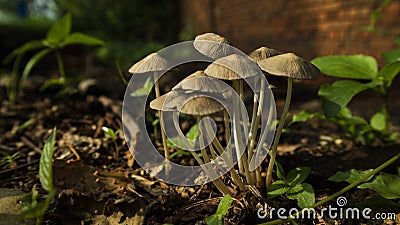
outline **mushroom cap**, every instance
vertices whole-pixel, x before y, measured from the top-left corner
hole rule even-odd
[[[182,101],[187,101],[183,105],[179,111],[184,114],[201,116],[208,115],[218,112],[224,109],[221,103],[209,97],[204,96],[199,93],[195,92],[187,93],[181,93],[177,91],[172,91],[159,97],[150,102],[150,107],[153,109],[165,111],[178,111],[178,106],[182,105]],[[169,94],[169,102],[165,102]]]
[[[226,38],[214,33],[205,33],[195,37],[195,39],[193,43],[195,49],[204,55],[208,57],[213,59],[217,59],[230,54],[232,49],[229,42]]]
[[[230,88],[228,85],[224,85],[221,83],[222,81],[215,80],[215,78],[205,75],[207,74],[203,71],[199,70],[184,79],[171,89],[174,91],[195,91],[207,93],[223,93],[230,90]]]
[[[307,61],[300,57],[299,57],[292,53],[286,53],[284,54],[278,55],[261,60],[257,62],[257,63],[262,70],[272,75],[289,77],[295,79],[302,79],[300,80],[309,79],[313,79],[317,77],[320,72],[318,68],[311,63]]]
[[[236,54],[233,54],[220,58],[216,60],[203,71],[209,76],[220,79],[227,80],[236,80],[250,77],[255,76],[259,74],[259,70],[256,64],[252,61],[246,57]]]
[[[167,69],[167,60],[161,56],[157,53],[151,53],[133,65],[129,70],[130,73],[144,73],[158,71],[162,71],[166,69]]]
[[[256,62],[257,62],[264,59],[274,56],[282,54],[284,54],[284,52],[266,47],[260,47],[249,54],[249,57]]]

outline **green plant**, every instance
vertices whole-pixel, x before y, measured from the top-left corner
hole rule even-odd
[[[339,114],[336,118],[336,122],[341,123],[343,121],[346,127],[359,126],[363,127],[362,136],[367,134],[367,138],[375,136],[384,140],[392,140],[397,138],[397,134],[389,133],[390,117],[388,107],[388,94],[393,81],[400,71],[400,52],[392,52],[383,54],[386,65],[378,71],[378,63],[373,57],[364,55],[337,55],[321,57],[317,58],[312,61],[323,73],[333,77],[348,78],[344,80],[337,81],[332,84],[325,84],[320,87],[318,94],[321,100],[321,106],[324,112],[324,116],[328,119],[332,118]],[[382,100],[381,109],[372,116],[369,122],[367,122],[361,118],[352,116],[350,111],[346,107],[353,97],[359,93],[369,89],[373,90],[378,93]]]
[[[115,159],[118,160],[119,158],[119,147],[117,141],[117,137],[118,133],[122,130],[118,129],[119,130],[115,131],[111,128],[106,127],[102,127],[102,131],[109,137],[110,137],[114,145],[114,150],[115,148],[114,155]]]
[[[190,144],[193,148],[194,142],[197,138],[198,138],[200,133],[199,131],[198,124],[194,124],[185,135],[188,138],[189,142],[189,146]],[[185,144],[185,142],[179,138],[169,138],[168,137],[167,142],[168,147],[175,148],[184,148]]]
[[[67,46],[72,45],[82,45],[87,46],[104,45],[103,41],[91,36],[78,32],[71,33],[71,14],[66,14],[51,26],[46,35],[45,39],[39,40],[35,40],[27,42],[10,53],[2,62],[7,63],[14,61],[10,83],[8,84],[7,91],[8,96],[11,102],[14,102],[16,98],[20,95],[25,82],[32,69],[38,64],[43,57],[51,53],[54,53],[56,58],[58,68],[60,75],[60,79],[50,80],[43,86],[46,87],[51,84],[57,84],[64,85],[67,83],[64,65],[60,51]],[[20,79],[18,73],[21,62],[26,52],[33,51],[34,50],[40,50],[31,57],[25,66]]]
[[[319,113],[310,113],[304,110],[296,114],[294,114],[290,123],[291,124],[299,122],[304,122],[310,119],[315,118],[323,119],[335,123],[341,127],[344,132],[343,138],[346,138],[358,144],[365,145],[370,145],[379,141],[386,143],[390,143],[397,140],[399,136],[399,134],[395,132],[391,133],[381,133],[386,129],[385,125],[386,123],[381,121],[385,118],[381,114],[377,114],[368,121],[361,117],[356,116],[352,115],[350,109],[344,106],[334,117],[327,119],[323,114]]]
[[[365,180],[366,182],[357,186],[357,188],[362,189],[371,189],[378,193],[381,197],[388,199],[396,199],[400,198],[400,176],[388,174],[383,172],[379,174],[371,177]],[[351,183],[358,179],[366,174],[371,173],[372,169],[364,171],[360,171],[352,169],[352,170],[344,172],[339,171],[334,175],[327,179],[335,182],[341,182],[345,181],[346,182]]]
[[[34,189],[31,192],[24,195],[22,200],[23,208],[23,212],[22,216],[26,219],[31,218],[35,218],[37,225],[41,224],[45,212],[54,196],[56,191],[53,186],[53,173],[52,169],[53,165],[52,161],[53,157],[55,140],[56,132],[56,128],[54,128],[51,134],[47,140],[43,148],[43,152],[40,159],[39,166],[39,174],[40,182],[43,188],[48,194],[44,200],[38,201],[38,191]]]
[[[358,186],[363,183],[371,179],[376,174],[395,162],[399,159],[400,159],[400,153],[399,153],[376,168],[371,170],[360,173],[350,171],[350,175],[346,175],[344,179],[346,180],[347,179],[351,177],[351,179],[347,182],[352,181],[349,185],[345,187],[331,195],[322,200],[319,201],[308,207],[311,208],[316,208],[325,204],[331,201],[340,196],[351,189]],[[260,224],[258,225],[268,225],[281,224],[292,220],[303,213],[305,209],[302,210],[296,213],[292,214],[285,219],[279,219]],[[396,184],[396,187],[398,187],[398,184]],[[398,193],[398,188],[397,191]]]
[[[217,211],[212,215],[209,216],[205,218],[205,221],[207,225],[223,225],[224,223],[224,218],[227,214],[229,209],[231,206],[233,200],[231,196],[228,194],[221,199],[221,200],[218,205]]]
[[[131,97],[138,97],[147,96],[151,91],[154,84],[151,78],[149,77],[148,77],[143,85],[144,86],[140,88],[131,93]]]
[[[6,155],[2,158],[0,162],[0,166],[8,165],[12,168],[16,166],[16,160],[21,157],[20,152],[17,152],[11,155]]]
[[[315,194],[313,188],[310,184],[304,182],[308,176],[311,170],[309,167],[300,167],[290,170],[286,176],[282,166],[278,162],[274,162],[277,169],[277,175],[279,179],[273,182],[268,190],[267,198],[273,198],[285,194],[287,198],[293,200],[297,200],[297,203],[300,208],[305,208],[311,206],[315,201]]]

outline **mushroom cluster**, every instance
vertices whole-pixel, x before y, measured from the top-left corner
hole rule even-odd
[[[213,61],[205,68],[188,75],[168,92],[162,95],[158,80],[160,71],[167,70],[168,60],[157,53],[152,53],[132,66],[128,71],[134,74],[153,72],[156,98],[150,102],[150,108],[157,110],[160,121],[162,143],[166,161],[164,170],[167,176],[169,170],[170,152],[175,151],[168,148],[166,131],[163,119],[163,112],[181,113],[195,117],[201,132],[201,137],[196,140],[200,145],[201,157],[194,151],[194,147],[187,142],[182,148],[190,149],[191,154],[199,165],[204,165],[204,171],[208,176],[219,172],[208,166],[213,160],[220,160],[221,165],[217,164],[216,167],[225,165],[228,169],[231,180],[231,184],[224,183],[223,179],[217,178],[213,182],[220,192],[224,194],[235,194],[235,186],[241,191],[245,191],[245,184],[253,186],[262,187],[263,179],[261,175],[262,169],[260,163],[255,163],[261,154],[268,154],[263,150],[266,137],[270,130],[270,126],[260,127],[260,119],[266,115],[271,125],[274,123],[271,111],[265,112],[263,106],[264,101],[267,96],[266,91],[272,88],[262,79],[258,79],[259,71],[263,71],[265,76],[282,76],[287,78],[287,95],[281,117],[272,143],[268,143],[271,148],[266,180],[266,189],[270,186],[272,179],[272,170],[274,165],[278,143],[288,113],[291,97],[293,79],[313,79],[320,73],[317,67],[292,53],[286,53],[265,47],[254,50],[248,56],[237,54],[226,38],[214,33],[208,33],[197,36],[193,42],[193,48]],[[246,108],[240,106],[240,100],[244,99],[245,95],[244,81],[249,82],[249,79],[259,87],[257,92],[252,93],[253,99],[251,122],[245,122],[248,117]],[[216,114],[223,115],[223,123],[218,124],[224,129],[224,138],[218,137],[214,134],[215,129],[208,118]],[[225,154],[222,142],[228,146],[232,143],[235,153]],[[228,112],[225,104],[231,104],[230,110],[235,112]],[[232,99],[232,95],[237,95],[239,100],[223,100]],[[235,155],[238,166],[233,165]],[[273,101],[273,96],[269,96],[269,101]],[[226,88],[231,84],[233,88]],[[217,78],[220,82],[214,82]]]

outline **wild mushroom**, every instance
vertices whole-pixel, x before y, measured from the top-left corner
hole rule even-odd
[[[225,38],[217,34],[213,33],[205,33],[195,37],[193,44],[195,48],[196,49],[201,53],[206,56],[213,59],[217,59],[228,55],[231,53],[231,48],[229,45],[229,41]]]
[[[203,71],[198,71],[187,77],[179,83],[168,93],[157,98],[150,103],[150,107],[154,109],[160,110],[180,112],[186,114],[196,116],[198,123],[202,116],[209,115],[223,110],[225,108],[219,102],[207,96],[223,95],[219,92],[225,92],[230,90],[225,87],[220,85],[216,82],[211,82],[211,78],[206,76]],[[204,162],[192,151],[190,151],[200,165],[210,162],[206,149],[202,146],[201,151],[203,156]],[[213,181],[216,186],[222,193],[226,194],[231,193],[229,189],[225,185],[220,178]],[[234,182],[242,190],[244,190],[244,186],[239,177],[232,168],[230,172]],[[223,152],[217,139],[213,137],[213,143],[221,155]],[[210,151],[213,156],[216,156],[215,150],[210,143]],[[211,125],[206,124],[205,130],[208,131]],[[228,163],[229,165],[229,160],[224,160]],[[209,136],[207,131],[205,135]],[[214,171],[208,171],[209,173]]]
[[[158,78],[158,73],[167,69],[167,64],[168,64],[167,60],[157,53],[152,53],[147,56],[133,65],[129,70],[130,73],[135,74],[143,74],[153,72],[154,81],[156,98],[160,97],[160,90]],[[167,146],[167,141],[166,139],[163,125],[160,122],[160,127],[163,146],[165,158],[167,160],[166,167],[166,175],[168,175],[170,167],[169,161],[170,159],[169,152]],[[160,121],[162,120],[162,116],[160,112],[158,112]]]
[[[252,118],[250,128],[248,144],[247,144],[249,156],[250,164],[250,170],[256,169],[256,182],[257,186],[260,186],[262,181],[261,176],[261,167],[253,168],[252,164],[256,161],[253,158],[255,144],[256,140],[258,124],[259,124],[261,118],[264,99],[265,91],[265,86],[264,79],[260,79],[260,93],[254,93],[253,103]],[[249,57],[254,61],[257,62],[273,56],[283,54],[283,52],[273,49],[266,47],[261,47],[249,53]],[[273,88],[275,86],[269,85],[269,88]]]
[[[257,63],[262,70],[272,75],[281,76],[287,77],[287,93],[284,106],[281,117],[275,136],[271,152],[271,156],[268,167],[267,171],[266,184],[267,190],[271,184],[272,178],[272,172],[277,152],[277,148],[282,130],[285,123],[290,104],[292,92],[292,83],[293,79],[297,79],[301,80],[308,79],[312,79],[316,78],[319,74],[319,69],[315,66],[309,62],[299,57],[292,53],[288,53],[284,54],[278,55],[261,60],[260,59]],[[258,144],[257,149],[262,148],[263,136]],[[265,133],[267,128],[265,128],[263,133]]]
[[[206,68],[204,72],[209,76],[220,79],[225,80],[232,80],[234,88],[239,94],[242,99],[243,97],[243,80],[258,74],[257,68],[253,65],[251,60],[243,56],[236,54],[233,54],[220,58],[216,60]],[[241,131],[238,127],[241,116],[246,113],[245,109],[240,108],[240,111],[235,111],[234,115],[234,123],[236,127],[234,129],[236,137],[234,137],[238,158],[240,155],[240,149],[245,147],[244,146],[240,137],[242,138]],[[254,180],[248,168],[248,159],[246,154],[242,154],[241,158],[238,160],[239,172],[246,175],[246,179],[249,184],[255,184]],[[238,102],[236,100],[234,103],[235,105],[233,110],[239,110]],[[247,133],[247,124],[243,122],[244,129]],[[224,120],[227,121],[226,115]]]
[[[282,54],[284,54],[284,52],[266,47],[260,47],[249,54],[249,57],[256,62],[257,62],[264,59],[274,56]]]

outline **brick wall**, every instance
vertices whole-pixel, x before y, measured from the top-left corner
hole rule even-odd
[[[194,25],[196,34],[207,32],[215,32],[227,37],[234,45],[244,51],[249,52],[261,46],[266,46],[280,50],[293,52],[309,60],[319,56],[334,54],[367,54],[375,56],[380,61],[380,53],[391,50],[398,47],[393,41],[400,32],[400,0],[394,0],[384,11],[383,18],[376,24],[378,31],[372,34],[362,29],[369,24],[370,13],[379,6],[381,1],[375,0],[203,0],[199,1],[193,0],[181,0],[181,8],[183,24],[190,22]]]

